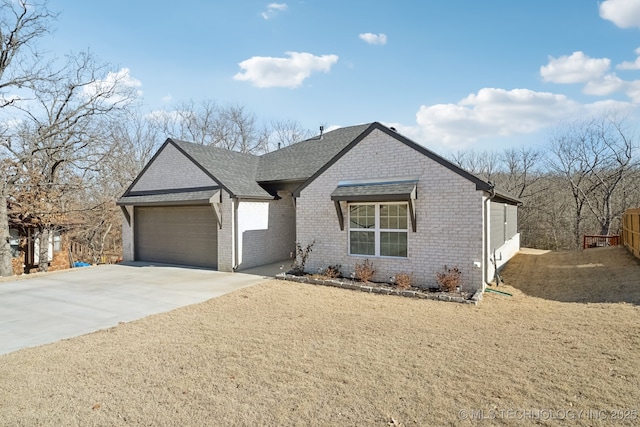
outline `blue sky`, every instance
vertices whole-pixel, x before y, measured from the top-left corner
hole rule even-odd
[[[636,114],[640,97],[640,0],[547,0],[525,1],[503,0],[411,0],[365,0],[220,1],[184,1],[111,0],[107,2],[49,0],[50,9],[61,12],[53,34],[41,44],[58,55],[89,49],[101,60],[129,75],[130,83],[138,86],[146,111],[169,110],[181,102],[210,100],[243,105],[261,120],[294,120],[310,130],[378,121],[390,125],[417,142],[442,153],[464,149],[500,149],[511,146],[545,144],[545,133],[559,122],[607,109],[624,109]]]

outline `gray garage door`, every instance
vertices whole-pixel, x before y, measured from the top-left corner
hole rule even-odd
[[[135,220],[134,228],[135,236],[135,254],[136,260],[158,262],[202,267],[217,268],[217,224],[214,212],[211,206],[172,206],[168,207],[136,207],[134,216]]]

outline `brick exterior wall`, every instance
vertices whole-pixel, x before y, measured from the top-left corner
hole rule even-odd
[[[302,191],[297,201],[297,239],[304,247],[315,239],[315,245],[305,267],[310,271],[341,263],[345,276],[354,270],[356,262],[363,262],[366,257],[348,255],[348,213],[345,202],[341,204],[345,218],[345,229],[341,231],[333,202],[329,196],[341,180],[380,179],[405,176],[419,176],[416,202],[417,232],[408,231],[408,258],[402,259],[368,257],[377,271],[374,280],[387,281],[389,277],[401,272],[412,273],[417,284],[436,287],[435,274],[443,269],[445,264],[450,267],[457,266],[462,270],[463,289],[469,291],[483,288],[482,269],[473,265],[482,262],[483,250],[483,192],[476,190],[473,183],[382,132],[376,129],[360,142]]]
[[[61,239],[61,250],[57,252],[53,252],[53,259],[49,262],[48,271],[54,271],[65,270],[71,268],[69,257],[70,240],[67,235],[62,234]],[[19,256],[12,259],[13,274],[16,275],[34,273],[38,271],[37,266],[29,269],[25,272],[25,254],[24,252],[26,244],[25,238],[21,238],[21,247],[22,249]]]
[[[268,216],[267,220],[268,228],[259,230],[248,230],[238,237],[243,239],[242,250],[242,261],[238,268],[243,269],[275,262],[290,258],[290,253],[295,250],[295,207],[290,193],[279,193],[280,199],[267,202],[259,202],[268,204]]]
[[[221,193],[222,202],[220,208],[222,227],[218,229],[218,271],[231,272],[235,266],[235,246],[233,236],[235,225],[235,200],[231,198],[227,192],[223,191]]]
[[[16,275],[20,275],[24,273],[24,253],[21,252],[19,257],[12,258],[12,266],[13,274]]]
[[[51,262],[50,260],[48,271],[55,271],[67,269],[71,268],[69,256],[70,242],[68,237],[64,233],[61,237],[61,250],[53,253],[53,258]]]
[[[134,257],[133,246],[133,223],[134,225],[133,210],[134,212],[133,206],[123,206],[129,214],[129,223],[123,212],[122,217],[122,261],[133,261]]]

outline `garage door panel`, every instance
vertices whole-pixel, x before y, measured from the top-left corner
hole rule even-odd
[[[164,207],[135,207],[135,238],[136,260],[169,263],[213,268],[217,268],[217,232],[215,215],[211,206],[168,206]]]

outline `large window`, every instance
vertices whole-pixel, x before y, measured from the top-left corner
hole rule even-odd
[[[360,255],[390,257],[407,257],[407,241],[408,219],[406,203],[370,203],[366,204],[349,204],[349,246],[351,255]]]

